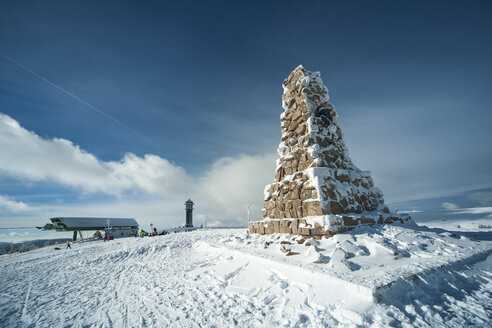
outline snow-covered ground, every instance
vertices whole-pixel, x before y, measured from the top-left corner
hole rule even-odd
[[[95,241],[72,244],[72,249],[56,250],[52,247],[15,255],[0,256],[0,327],[261,327],[404,326],[445,327],[489,326],[492,319],[492,233],[488,231],[448,231],[407,224],[359,228],[349,233],[322,240],[305,240],[289,235],[248,235],[245,229],[204,230],[149,238],[126,238],[109,242]]]

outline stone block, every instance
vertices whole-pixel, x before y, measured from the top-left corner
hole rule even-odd
[[[349,202],[348,202],[347,198],[342,198],[339,202],[339,203],[341,206],[343,210],[339,213],[343,213],[344,210],[349,206]]]
[[[291,223],[290,227],[291,229],[291,233],[294,234],[298,234],[298,220],[293,220]]]
[[[279,211],[284,211],[285,209],[285,203],[279,203],[277,207]]]
[[[378,224],[383,224],[383,216],[381,215],[379,215],[378,220]]]
[[[332,213],[330,214],[342,214],[344,210],[343,209],[338,202],[334,201],[330,201],[332,202],[329,202],[329,213],[326,214]]]
[[[293,121],[288,125],[287,130],[288,132],[292,132],[297,128],[298,124],[296,121]]]
[[[338,199],[338,195],[336,194],[334,190],[328,189],[327,191],[326,189],[325,196],[326,198],[331,200],[336,201]]]
[[[311,229],[307,228],[298,228],[298,234],[304,236],[311,236]]]
[[[341,182],[345,182],[349,183],[350,182],[350,178],[348,174],[341,174],[336,176],[336,180],[340,181]]]
[[[289,227],[280,227],[280,233],[290,234],[291,232],[291,228]]]
[[[249,222],[248,225],[248,229],[249,233],[256,233],[254,226],[254,223],[253,222]]]
[[[362,216],[361,219],[361,223],[364,224],[375,224],[376,222],[377,221],[373,218],[369,218]]]
[[[297,206],[295,210],[296,210],[296,215],[297,213],[296,217],[298,218],[302,218],[303,217],[303,213],[302,206]]]
[[[318,201],[310,201],[306,202],[302,202],[302,211],[305,217],[306,216],[316,216],[323,215],[323,212],[321,207],[321,203]]]
[[[337,235],[337,231],[327,230],[326,229],[325,236],[327,238],[334,236],[336,233]]]
[[[280,233],[280,221],[273,221],[274,233]]]
[[[292,206],[293,208],[297,208],[301,206],[302,204],[301,200],[299,199],[293,199],[292,202]]]
[[[306,125],[303,123],[302,123],[296,128],[295,133],[298,135],[303,135],[306,130]]]
[[[280,228],[289,228],[291,224],[291,221],[287,220],[283,220],[281,221],[280,222]]]
[[[265,229],[263,221],[262,223],[261,221],[259,226],[258,227],[258,231],[256,232],[262,235],[266,234],[265,233]]]
[[[359,223],[359,219],[357,217],[347,216],[342,216],[343,222],[345,226],[357,226]]]
[[[281,246],[280,249],[280,251],[284,253],[289,253],[287,252],[291,251],[283,246]]]
[[[281,172],[282,169],[280,169],[276,171],[276,175],[275,177],[276,181],[280,181],[282,173]]]
[[[321,236],[325,234],[325,230],[324,227],[320,226],[318,226],[311,229],[311,235],[314,236]]]

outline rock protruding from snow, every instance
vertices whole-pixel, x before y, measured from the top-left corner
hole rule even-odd
[[[263,218],[277,219],[290,218],[298,219],[304,217],[353,213],[357,214],[369,212],[390,212],[384,202],[382,192],[375,187],[369,171],[362,171],[353,164],[349,157],[338,120],[338,114],[329,102],[328,90],[324,85],[318,72],[309,72],[299,65],[283,83],[282,107],[286,110],[280,115],[282,135],[278,150],[279,155],[274,183],[265,187],[265,201],[262,213]]]

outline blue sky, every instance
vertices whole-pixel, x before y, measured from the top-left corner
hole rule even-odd
[[[264,185],[273,181],[275,152],[280,136],[281,82],[299,63],[311,71],[320,71],[339,117],[352,160],[358,167],[370,170],[390,206],[429,204],[439,206],[449,198],[459,206],[492,206],[492,177],[491,124],[492,50],[492,5],[486,1],[379,1],[245,2],[86,2],[48,1],[38,2],[1,2],[0,6],[0,52],[111,116],[114,121],[85,105],[22,68],[4,56],[0,56],[0,108],[4,141],[0,155],[0,226],[39,225],[52,215],[134,216],[141,222],[173,227],[184,221],[183,201],[190,197],[196,201],[196,220],[222,224],[244,223],[247,203],[258,216]]]

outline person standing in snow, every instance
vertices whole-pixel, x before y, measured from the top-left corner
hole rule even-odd
[[[71,249],[71,246],[69,242],[68,242],[66,246],[66,249]]]

